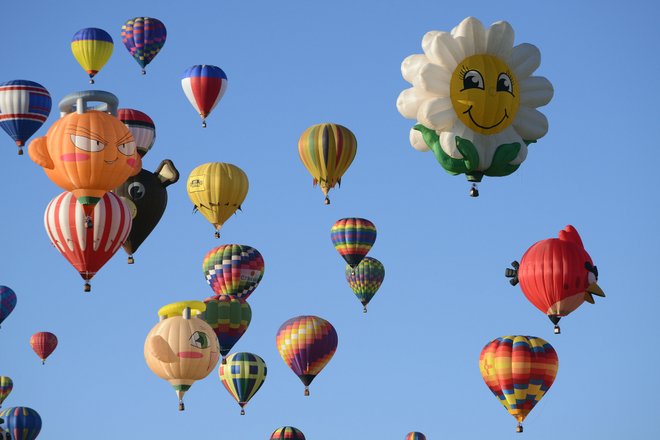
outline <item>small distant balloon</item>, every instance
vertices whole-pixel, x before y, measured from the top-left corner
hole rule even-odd
[[[419,432],[411,432],[406,435],[405,440],[426,440],[426,437],[423,433]]]
[[[104,30],[97,28],[84,28],[75,33],[71,42],[71,49],[75,58],[84,70],[88,73],[90,80],[90,84],[94,84],[94,77],[102,68],[107,62],[112,54],[114,46],[111,36]]]
[[[363,311],[367,313],[367,305],[379,289],[385,277],[385,270],[383,264],[375,258],[365,257],[354,269],[347,265],[345,272],[347,281],[354,293],[363,306]]]
[[[0,376],[0,406],[5,400],[9,395],[13,389],[13,382],[11,378],[7,376]]]
[[[121,38],[126,48],[142,69],[141,73],[146,75],[146,66],[150,63],[163,47],[166,41],[167,33],[165,26],[160,20],[149,17],[136,17],[127,21],[122,27]]]
[[[275,430],[271,435],[270,440],[306,440],[304,434],[298,429],[294,427],[290,426],[285,426]]]
[[[0,325],[9,315],[14,309],[17,302],[17,298],[15,292],[10,288],[6,286],[0,286]]]
[[[42,364],[45,364],[45,360],[51,355],[56,348],[58,344],[58,340],[56,336],[52,333],[48,332],[39,332],[32,335],[30,339],[30,344],[33,350],[39,357],[42,361]]]
[[[202,120],[202,126],[206,128],[206,119],[211,112],[216,106],[226,91],[228,83],[226,74],[221,68],[211,65],[196,65],[189,68],[183,73],[181,82],[183,90],[190,103],[200,116]]]
[[[18,154],[23,155],[22,148],[30,137],[41,127],[48,117],[52,106],[52,102],[49,92],[41,84],[27,80],[13,80],[0,83],[0,126],[15,142],[18,147]]]

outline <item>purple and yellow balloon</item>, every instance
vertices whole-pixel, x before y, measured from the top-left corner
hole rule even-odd
[[[136,17],[127,21],[122,27],[121,38],[126,48],[142,69],[141,71],[142,75],[146,74],[146,66],[150,63],[163,47],[166,41],[167,33],[165,26],[160,20],[148,17]]]

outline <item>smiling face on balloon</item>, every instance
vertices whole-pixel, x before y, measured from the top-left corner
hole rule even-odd
[[[483,54],[468,57],[458,64],[452,75],[450,82],[450,96],[453,107],[458,117],[467,127],[476,132],[486,135],[496,134],[508,127],[515,118],[520,103],[518,82],[507,64],[495,56]]]

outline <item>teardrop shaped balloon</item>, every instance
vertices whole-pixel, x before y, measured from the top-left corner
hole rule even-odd
[[[27,407],[11,407],[0,411],[0,418],[4,419],[3,426],[11,436],[10,438],[16,440],[35,440],[38,436],[41,430],[42,422],[40,415],[34,409]]]
[[[553,347],[543,339],[530,336],[505,336],[495,339],[486,345],[480,354],[479,365],[481,374],[488,387],[512,416],[518,421],[517,432],[523,432],[522,423],[528,414],[543,397],[552,385],[555,379],[558,368],[558,357]]]
[[[195,207],[216,228],[215,236],[219,238],[219,231],[222,226],[241,206],[247,194],[249,185],[247,176],[241,169],[234,165],[220,162],[204,163],[192,170],[187,182],[187,188],[188,194]]]
[[[0,325],[9,315],[14,309],[17,302],[17,298],[15,292],[10,288],[6,286],[0,286]]]
[[[189,68],[183,73],[181,82],[183,90],[190,103],[200,116],[202,120],[202,126],[206,128],[206,119],[211,112],[216,106],[226,91],[228,83],[226,74],[221,68],[211,65],[196,65]]]
[[[231,244],[225,244],[217,247],[208,252],[203,259],[202,268],[207,282],[217,295],[226,295],[237,298],[247,299],[258,286],[263,276],[265,268],[264,259],[257,249],[247,245]]]
[[[137,150],[140,156],[143,158],[152,147],[155,141],[156,135],[155,125],[152,119],[146,114],[138,110],[132,109],[122,109],[118,109],[118,118],[130,131],[135,141]]]
[[[136,17],[127,21],[122,27],[121,38],[126,48],[142,69],[141,73],[146,74],[146,66],[150,63],[163,47],[166,41],[167,33],[165,26],[160,20],[149,17]]]
[[[286,321],[280,328],[276,336],[276,344],[281,357],[292,370],[300,379],[305,386],[305,396],[309,395],[309,386],[314,379],[325,367],[335,353],[338,343],[338,337],[335,329],[328,321],[316,316],[299,316]]]
[[[35,353],[37,354],[42,361],[42,364],[45,364],[45,360],[53,353],[58,344],[58,340],[56,336],[52,333],[48,332],[39,332],[32,335],[30,339],[30,345]]]
[[[426,440],[426,438],[424,434],[420,432],[411,432],[406,435],[405,440]]]
[[[13,389],[13,382],[11,378],[7,376],[0,376],[0,407],[2,404],[9,395]]]
[[[331,239],[336,249],[351,268],[355,268],[367,254],[376,240],[377,233],[375,225],[371,221],[361,218],[344,218],[337,221],[331,229]]]
[[[51,241],[56,248],[79,273],[85,281],[85,291],[89,291],[91,287],[89,282],[101,268],[117,251],[129,235],[132,223],[130,210],[126,203],[118,196],[108,191],[95,206],[90,216],[93,226],[89,228],[82,204],[69,192],[64,192],[52,200],[47,207],[44,217],[45,227]]]
[[[304,434],[298,429],[294,427],[290,426],[287,426],[276,429],[271,435],[270,440],[306,440]]]
[[[384,279],[385,271],[383,264],[375,258],[365,257],[354,269],[347,265],[345,273],[347,282],[363,306],[363,311],[367,313],[367,305],[379,289]]]
[[[84,28],[75,33],[71,42],[71,49],[74,56],[82,68],[88,73],[90,85],[94,83],[93,78],[103,67],[107,62],[112,54],[114,46],[111,36],[104,30],[97,28]]]
[[[204,315],[204,319],[210,326],[217,336],[220,347],[220,352],[222,356],[222,364],[226,363],[226,357],[229,352],[247,330],[251,321],[252,314],[250,306],[245,300],[232,297],[225,295],[219,295],[205,299],[206,309]]]
[[[41,84],[27,80],[13,80],[0,83],[0,126],[15,142],[18,147],[18,154],[23,155],[22,148],[30,137],[40,128],[49,116],[52,105],[51,95]]]
[[[241,415],[245,414],[244,408],[249,401],[263,385],[267,375],[267,367],[265,362],[262,358],[255,354],[244,352],[232,353],[227,357],[226,364],[221,364],[219,371],[219,375],[222,382],[225,387],[236,400],[241,408]]]
[[[312,176],[314,186],[318,183],[325,197],[325,204],[329,204],[328,191],[337,184],[341,185],[341,178],[351,164],[356,154],[357,148],[357,142],[353,133],[347,128],[338,124],[328,123],[313,125],[305,130],[298,141],[298,150],[300,158],[304,165]]]

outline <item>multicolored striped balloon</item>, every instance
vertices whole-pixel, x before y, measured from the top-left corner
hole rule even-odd
[[[294,427],[290,426],[287,426],[276,429],[271,435],[270,440],[306,440],[304,434],[298,429]]]
[[[323,369],[335,353],[338,343],[338,337],[335,329],[328,321],[316,316],[300,316],[287,320],[280,328],[276,336],[276,344],[281,357],[299,378],[305,386],[305,396],[309,395],[309,386],[314,379]]]
[[[17,302],[17,298],[15,292],[10,288],[6,286],[0,286],[0,325],[14,309]]]
[[[159,52],[166,42],[167,32],[163,23],[158,19],[147,17],[136,17],[129,20],[122,26],[121,37],[126,48],[142,69],[141,74],[146,74],[145,68]]]
[[[0,83],[0,126],[15,142],[18,147],[18,154],[23,155],[22,148],[27,140],[41,127],[48,117],[52,106],[52,102],[49,92],[41,84],[27,80],[13,80]]]
[[[558,368],[558,357],[553,347],[547,342],[541,338],[529,336],[505,336],[495,339],[485,346],[480,355],[479,366],[481,374],[489,388],[511,415],[518,421],[517,432],[523,432],[522,423],[529,413],[545,394],[554,382]]]
[[[426,440],[426,438],[424,434],[420,432],[411,432],[406,435],[405,440]]]
[[[312,176],[314,186],[318,183],[325,197],[325,205],[329,204],[328,191],[337,184],[341,185],[341,178],[351,164],[356,154],[357,148],[357,141],[353,133],[347,128],[338,124],[324,123],[311,126],[306,129],[300,137],[298,143],[298,150],[301,161]]]
[[[118,109],[118,117],[122,123],[128,127],[134,138],[137,150],[141,157],[145,156],[147,152],[151,149],[155,141],[156,135],[155,125],[152,119],[146,114],[138,110],[132,109]]]
[[[258,286],[263,276],[265,267],[263,258],[259,251],[247,245],[231,244],[225,244],[217,247],[208,252],[203,259],[202,268],[208,284],[217,295],[225,295],[246,300]]]
[[[206,127],[206,118],[216,106],[226,91],[228,83],[227,77],[225,73],[221,68],[211,65],[196,65],[189,68],[183,73],[181,82],[184,93],[194,108],[198,113],[202,119],[202,127]]]
[[[74,56],[83,69],[88,73],[90,79],[88,83],[94,84],[93,78],[102,68],[106,64],[113,52],[114,44],[110,35],[105,31],[98,28],[84,28],[75,33],[71,42],[71,49]]]
[[[5,420],[1,426],[10,433],[11,439],[18,440],[35,440],[38,436],[41,430],[42,422],[40,415],[35,410],[28,407],[11,407],[0,411],[0,417]]]
[[[45,361],[56,348],[58,344],[58,340],[56,336],[52,333],[48,332],[39,332],[32,335],[30,339],[30,345],[35,353],[37,354],[42,361],[42,364],[45,364]]]
[[[78,272],[85,281],[84,291],[89,291],[91,287],[89,282],[101,268],[117,251],[130,233],[132,222],[131,215],[128,205],[119,197],[111,192],[106,192],[98,203],[94,206],[91,216],[92,227],[88,227],[89,223],[84,213],[83,205],[77,201],[72,192],[64,192],[52,200],[45,211],[44,218],[45,227],[51,241],[57,249]]]
[[[220,346],[220,352],[222,356],[222,363],[226,364],[226,357],[229,352],[247,330],[251,321],[252,314],[250,306],[245,300],[235,298],[225,295],[217,295],[217,296],[205,299],[206,309],[204,313],[204,319],[214,331],[218,339]]]
[[[219,375],[222,382],[225,387],[236,400],[241,408],[241,415],[245,414],[244,408],[248,401],[253,397],[263,384],[267,375],[267,367],[265,361],[257,355],[245,352],[238,352],[230,355],[227,359],[226,364],[221,364],[219,371]]]
[[[355,294],[362,304],[364,313],[367,313],[367,305],[379,289],[384,279],[385,271],[383,264],[375,258],[365,257],[354,269],[347,265],[345,272],[347,282]]]
[[[376,227],[371,221],[361,218],[344,218],[337,221],[331,228],[331,239],[335,247],[340,254],[351,268],[355,268],[367,254],[376,240],[377,234]]]
[[[11,378],[7,376],[0,376],[0,406],[9,395],[13,389],[13,382]]]

